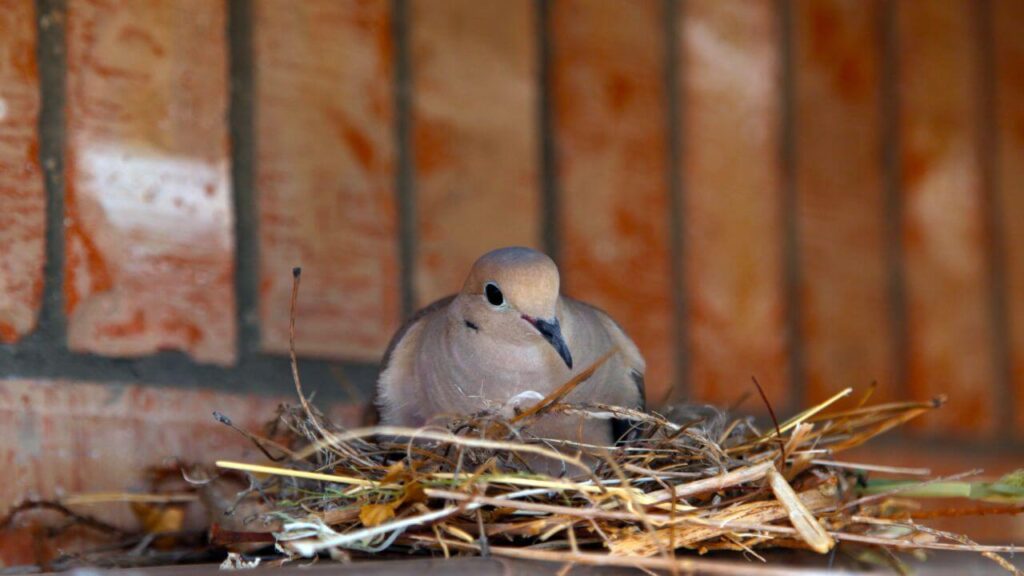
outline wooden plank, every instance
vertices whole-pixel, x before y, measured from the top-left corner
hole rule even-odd
[[[139,356],[166,349],[185,350],[201,362],[232,363],[236,355],[233,218],[228,170],[226,21],[224,3],[201,0],[166,2],[148,0],[126,4],[87,0],[70,0],[67,5],[67,124],[65,222],[66,243],[65,290],[69,348],[76,351],[117,356]]]
[[[261,342],[265,350],[287,353],[292,267],[303,266],[303,286],[297,309],[297,347],[301,354],[365,360],[379,359],[400,317],[397,241],[397,213],[394,190],[395,154],[393,96],[393,59],[390,3],[386,0],[363,2],[352,0],[260,0],[254,6],[256,140],[259,229]]]
[[[39,109],[39,78],[36,60],[36,36],[35,13],[32,3],[19,0],[0,0],[0,343],[15,342],[35,327],[42,298],[45,239],[45,194],[39,158],[39,143],[37,133]]]
[[[662,3],[654,0],[607,2],[564,0],[552,5],[553,93],[558,169],[564,291],[607,310],[635,340],[646,358],[648,402],[657,403],[671,387],[675,365],[669,236],[666,122]]]
[[[697,398],[726,405],[753,389],[750,376],[757,376],[774,406],[783,406],[787,397],[788,373],[783,280],[780,147],[780,39],[776,3],[765,0],[737,3],[712,0],[688,0],[682,19],[681,50],[684,147],[684,259],[689,322],[690,384]],[[746,403],[746,409],[760,409],[760,399]]]
[[[995,0],[992,4],[992,21],[994,34],[996,87],[996,137],[998,149],[995,198],[1000,210],[1003,236],[1000,240],[1004,259],[1001,264],[1005,270],[1009,326],[1011,375],[1015,401],[1014,417],[1018,434],[1024,434],[1024,192],[1024,96],[1024,2],[1017,0]]]
[[[946,408],[918,424],[919,429],[956,434],[982,435],[994,431],[995,374],[984,221],[984,195],[978,151],[978,43],[973,2],[965,0],[896,3],[898,29],[900,158],[908,345],[908,387],[915,399],[946,393],[951,399]]]
[[[416,242],[415,298],[422,305],[459,290],[473,262],[486,251],[511,244],[538,247],[540,239],[537,110],[538,100],[534,3],[530,0],[450,0],[441,4],[428,0],[411,1],[412,64],[414,81],[413,132],[416,180],[415,187],[419,238]]]
[[[795,4],[795,124],[797,212],[799,234],[801,330],[806,388],[805,402],[815,404],[850,386],[863,388],[877,380],[876,400],[891,400],[902,383],[896,382],[895,330],[891,320],[886,256],[885,203],[881,157],[882,141],[880,118],[880,2],[855,0],[801,0]]]

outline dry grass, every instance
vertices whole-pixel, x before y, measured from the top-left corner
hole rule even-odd
[[[566,405],[562,399],[597,367],[597,363],[535,406],[506,421],[492,415],[460,416],[420,429],[381,427],[346,430],[330,422],[304,396],[293,351],[293,376],[301,405],[283,408],[262,433],[242,431],[267,457],[261,462],[216,462],[219,468],[245,474],[251,485],[225,505],[218,505],[206,494],[211,482],[189,478],[192,488],[182,495],[76,497],[79,503],[109,501],[170,502],[199,495],[216,511],[208,529],[216,544],[247,550],[270,543],[290,559],[329,553],[333,557],[392,551],[429,554],[488,554],[576,563],[726,574],[787,572],[769,565],[678,555],[679,551],[735,550],[759,560],[761,550],[792,547],[824,555],[840,545],[897,551],[931,549],[982,553],[1012,572],[1014,568],[997,554],[1015,551],[1012,546],[980,546],[966,537],[928,528],[913,517],[913,499],[956,495],[1001,503],[997,508],[978,508],[975,513],[1020,513],[1024,483],[1014,476],[995,483],[968,483],[963,477],[930,478],[928,471],[843,461],[842,453],[943,405],[943,401],[870,404],[870,392],[856,399],[849,389],[764,431],[748,420],[710,411],[705,418],[672,421],[658,413],[600,405]],[[616,415],[636,422],[630,439],[611,448],[539,438],[530,434],[530,424],[546,415],[568,412],[598,419]],[[918,477],[895,481],[877,476]]]
[[[705,422],[674,423],[653,412],[622,411],[610,406],[580,407],[551,402],[533,415],[557,412],[627,413],[637,424],[635,437],[612,448],[531,437],[527,428],[485,417],[454,419],[443,425],[414,429],[387,426],[341,431],[318,414],[300,409],[283,410],[279,417],[293,439],[289,447],[274,456],[278,463],[217,462],[218,466],[251,474],[268,512],[283,521],[274,536],[278,550],[298,557],[326,553],[432,550],[445,555],[482,552],[511,556],[543,551],[543,557],[575,562],[686,570],[715,561],[674,556],[677,550],[739,550],[757,558],[757,551],[773,547],[802,548],[824,554],[842,541],[897,550],[918,549],[964,550],[989,554],[1013,551],[1011,546],[979,546],[961,536],[933,531],[905,517],[906,508],[892,503],[935,486],[969,485],[958,478],[928,479],[890,485],[865,484],[865,467],[890,475],[920,475],[927,471],[842,462],[838,454],[940,406],[943,401],[866,405],[865,399],[846,408],[837,405],[850,394],[848,390],[764,433],[743,419],[712,426]],[[556,473],[530,471],[537,457],[556,463]]]

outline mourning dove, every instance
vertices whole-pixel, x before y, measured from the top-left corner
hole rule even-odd
[[[638,409],[644,407],[644,361],[635,344],[604,311],[559,294],[560,276],[554,261],[541,252],[521,247],[508,247],[489,252],[477,260],[458,294],[444,298],[419,311],[396,333],[385,354],[378,384],[378,403],[384,425],[421,426],[441,415],[466,415],[488,412],[508,415],[540,401],[612,349],[617,351],[563,400],[567,403],[603,403]],[[544,415],[528,429],[534,436],[609,446],[623,431],[623,423],[614,420],[586,419],[580,414]]]

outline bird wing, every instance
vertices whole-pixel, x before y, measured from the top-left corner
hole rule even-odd
[[[407,332],[418,322],[437,310],[447,307],[456,296],[453,294],[437,300],[413,314],[396,332],[392,338],[382,358],[379,372],[383,373],[389,366],[396,349],[400,344]]]
[[[456,295],[450,295],[434,302],[418,311],[398,329],[389,344],[382,358],[378,380],[376,404],[383,420],[388,423],[413,424],[414,410],[419,404],[417,399],[421,391],[419,383],[414,380],[413,366],[417,347],[421,341],[419,334],[428,317],[448,306]]]
[[[612,342],[618,349],[627,373],[628,382],[635,386],[638,399],[638,403],[635,407],[642,408],[646,406],[644,373],[646,368],[645,361],[637,346],[620,326],[609,314],[597,307],[584,302],[562,296],[567,300],[589,312],[597,319],[608,334]]]

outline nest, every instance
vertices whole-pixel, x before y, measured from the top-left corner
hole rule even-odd
[[[929,484],[958,482],[956,477],[870,485],[867,472],[895,475],[921,474],[927,471],[844,462],[836,456],[941,405],[943,400],[866,405],[867,397],[846,409],[837,406],[850,389],[762,432],[747,418],[730,419],[714,410],[691,422],[674,422],[657,413],[600,405],[566,405],[559,401],[586,373],[537,405],[508,421],[489,417],[463,418],[424,428],[375,427],[343,431],[309,408],[282,409],[279,420],[299,446],[250,435],[276,464],[270,465],[220,461],[217,467],[248,472],[264,506],[263,517],[274,517],[273,544],[289,557],[394,551],[450,555],[466,553],[645,568],[703,569],[722,562],[675,554],[680,550],[739,550],[754,556],[769,548],[807,549],[824,555],[841,541],[892,549],[975,550],[1013,570],[996,552],[1013,552],[1011,547],[979,545],[960,535],[930,529],[910,519],[898,501],[925,493]],[[541,415],[560,412],[582,413],[596,418],[625,417],[636,423],[631,437],[612,448],[529,437],[529,424]],[[535,472],[530,466],[545,460],[557,464]],[[221,531],[221,537],[234,543],[245,539]],[[1004,481],[1007,498],[1020,491]]]
[[[240,430],[265,454],[266,462],[216,461],[222,479],[233,476],[248,483],[246,490],[229,490],[211,474],[204,478],[196,467],[185,470],[188,489],[154,494],[74,496],[42,507],[62,507],[72,520],[97,529],[96,520],[71,513],[65,506],[108,501],[133,501],[146,529],[131,542],[159,543],[168,527],[167,511],[181,511],[182,502],[198,498],[213,512],[205,529],[214,545],[236,551],[267,550],[283,561],[326,555],[343,559],[390,553],[455,556],[477,554],[584,564],[724,573],[754,573],[769,566],[678,553],[735,550],[757,558],[768,548],[803,549],[824,555],[843,542],[888,550],[960,550],[984,554],[1008,570],[1016,569],[997,553],[1014,552],[1013,546],[981,546],[962,535],[931,529],[912,518],[913,500],[961,486],[981,499],[1018,502],[1024,497],[1024,482],[1015,477],[992,483],[964,483],[959,476],[898,481],[876,479],[869,475],[926,475],[925,470],[845,462],[838,455],[941,405],[943,400],[869,405],[846,391],[764,431],[747,418],[730,418],[715,409],[687,410],[700,416],[684,423],[653,412],[563,404],[558,392],[509,421],[485,416],[455,419],[424,428],[376,427],[347,430],[333,424],[304,399],[300,406],[282,406],[276,418],[260,434]],[[629,439],[608,447],[530,437],[528,424],[543,415],[560,412],[583,413],[595,418],[624,417],[636,423]],[[232,555],[229,562],[236,568],[254,565],[252,558]],[[117,564],[92,555],[91,563]],[[1020,512],[1016,504],[1003,512]]]
[[[723,573],[752,573],[773,568],[680,552],[730,550],[758,558],[767,549],[800,549],[826,555],[840,543],[891,551],[932,549],[980,552],[1011,572],[1016,569],[999,554],[1014,551],[1012,546],[981,546],[964,536],[923,526],[912,515],[914,500],[966,486],[968,496],[1015,503],[1002,511],[1019,513],[1024,484],[1017,475],[992,483],[968,483],[960,476],[933,479],[926,470],[846,462],[840,454],[941,406],[943,401],[870,404],[870,391],[857,399],[849,389],[784,421],[760,429],[750,418],[734,417],[712,408],[689,408],[669,415],[605,405],[567,405],[564,400],[608,355],[537,404],[507,419],[487,414],[457,417],[417,429],[386,426],[347,430],[330,422],[304,396],[293,350],[293,376],[301,405],[281,408],[275,420],[260,433],[239,430],[262,450],[266,462],[217,461],[219,474],[234,474],[249,487],[228,497],[211,495],[217,483],[188,470],[189,491],[216,511],[206,528],[213,543],[238,552],[272,548],[281,560],[327,555],[337,558],[393,553],[453,556],[479,554],[583,564]],[[532,437],[529,426],[539,418],[558,413],[581,414],[589,418],[621,417],[635,423],[626,439],[611,447]],[[153,507],[189,495],[148,495]],[[893,481],[877,477],[919,475],[918,479]],[[235,568],[252,562],[231,556]]]

